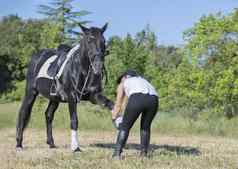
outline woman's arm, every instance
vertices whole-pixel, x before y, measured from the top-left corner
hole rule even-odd
[[[112,111],[112,119],[116,119],[121,110],[123,102],[125,95],[123,85],[123,83],[120,83],[117,88],[117,92],[116,101],[114,107]]]

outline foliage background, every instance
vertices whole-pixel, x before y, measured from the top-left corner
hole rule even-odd
[[[108,49],[110,53],[106,58],[106,66],[108,73],[109,81],[104,88],[105,94],[114,100],[115,95],[116,79],[120,73],[129,68],[133,68],[152,83],[157,90],[160,96],[160,111],[168,113],[173,117],[178,115],[192,122],[200,120],[207,121],[211,120],[216,121],[225,118],[229,119],[233,118],[237,119],[238,111],[238,9],[235,9],[226,15],[221,13],[202,16],[192,28],[184,31],[184,39],[186,43],[181,46],[165,46],[160,44],[160,41],[148,25],[134,36],[128,33],[127,37],[121,37],[115,36],[108,38],[107,43]],[[72,36],[72,29],[68,32],[68,22],[62,22],[62,18],[67,17],[67,15],[60,15],[61,19],[52,21],[52,15],[48,12],[45,19],[40,20],[36,19],[23,19],[15,15],[5,16],[0,21],[0,90],[1,102],[5,102],[20,101],[24,94],[25,76],[27,67],[30,57],[41,49],[46,48],[55,48],[62,43],[76,43],[80,38],[76,32]],[[90,12],[81,10],[76,12],[75,20],[83,24],[88,23],[80,18]],[[70,6],[67,9],[68,14],[72,12]],[[62,27],[66,26],[63,32],[64,36],[62,36]],[[69,41],[66,39],[73,36]]]

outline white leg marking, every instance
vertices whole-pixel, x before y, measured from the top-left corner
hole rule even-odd
[[[76,130],[71,130],[71,149],[72,151],[76,150],[79,146],[78,139],[78,134]]]

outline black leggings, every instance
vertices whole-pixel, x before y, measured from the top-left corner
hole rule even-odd
[[[150,142],[150,132],[152,120],[153,120],[156,114],[158,106],[158,98],[157,96],[145,94],[137,93],[129,97],[128,103],[126,107],[124,116],[123,117],[123,121],[121,125],[120,126],[120,130],[117,137],[117,142],[115,148],[115,150],[113,156],[120,156],[121,153],[123,148],[124,147],[128,137],[129,133],[130,130],[136,120],[139,116],[141,114],[142,114],[141,119],[140,136],[141,134],[141,155],[146,155],[148,151],[148,149]]]
[[[141,119],[141,127],[140,125],[141,130],[148,131],[150,131],[152,121],[154,118],[156,114],[158,107],[158,97],[154,95],[145,94],[139,93],[135,94],[134,94],[129,97],[128,103],[126,107],[124,116],[123,117],[123,121],[120,127],[120,129],[125,131],[128,132],[130,132],[129,131],[140,114],[142,114]]]

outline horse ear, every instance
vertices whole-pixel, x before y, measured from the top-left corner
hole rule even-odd
[[[103,34],[105,32],[108,26],[108,23],[106,23],[101,29]]]
[[[89,31],[89,29],[84,26],[83,25],[79,23],[80,24],[78,24],[82,31],[85,33]]]

